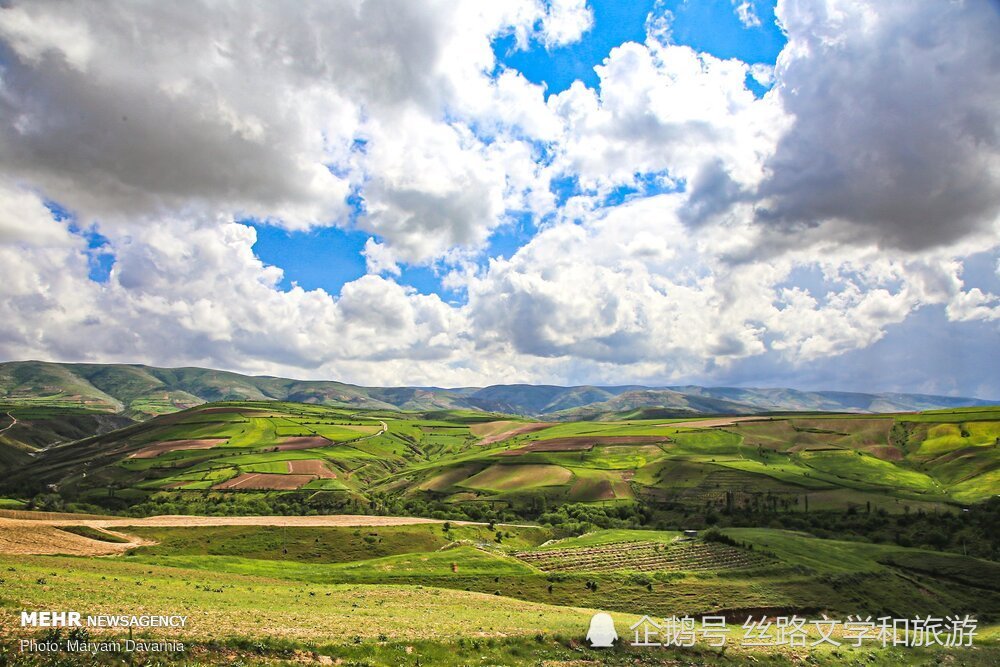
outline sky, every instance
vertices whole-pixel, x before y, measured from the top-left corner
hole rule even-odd
[[[206,366],[248,373],[381,385],[479,386],[506,383],[756,386],[933,393],[1000,398],[1000,22],[1000,3],[984,0],[885,2],[879,0],[427,1],[90,3],[78,0],[5,1],[0,12],[0,358]]]

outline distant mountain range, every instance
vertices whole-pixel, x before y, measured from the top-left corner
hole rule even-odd
[[[393,387],[365,387],[333,381],[308,381],[242,374],[194,367],[171,369],[125,364],[80,364],[25,361],[0,363],[0,402],[48,405],[82,406],[101,411],[119,413],[138,419],[191,407],[207,402],[229,400],[276,400],[377,409],[397,409],[422,411],[470,409],[562,420],[661,418],[694,414],[749,414],[765,412],[812,411],[869,413],[898,412],[991,405],[997,402],[973,398],[894,393],[860,393],[829,391],[802,391],[784,388],[743,388],[690,386],[650,387],[635,385],[607,386],[495,385],[481,388]]]

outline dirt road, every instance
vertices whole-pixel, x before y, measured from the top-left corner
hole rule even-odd
[[[18,423],[16,419],[11,412],[7,412],[6,415],[13,421],[8,425],[1,429],[0,430],[0,434],[8,430],[14,426]]]

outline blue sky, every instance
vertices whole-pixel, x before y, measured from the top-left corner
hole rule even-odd
[[[933,392],[1000,397],[1000,145],[987,129],[1000,125],[999,14],[994,3],[882,2],[875,0],[615,2],[592,0],[400,3],[389,13],[372,4],[314,3],[309,10],[253,0],[233,6],[196,1],[159,7],[155,23],[139,3],[97,8],[82,0],[53,5],[13,0],[0,8],[0,145],[0,258],[9,277],[0,288],[0,358],[190,365],[373,385],[473,386],[498,383],[780,385],[807,388]]]
[[[494,40],[492,46],[499,66],[518,70],[531,82],[545,86],[546,95],[561,93],[577,80],[592,88],[598,87],[598,78],[594,68],[603,62],[612,49],[626,42],[645,41],[647,17],[651,13],[670,12],[673,38],[675,42],[721,58],[734,58],[747,62],[773,65],[786,40],[774,19],[774,4],[769,2],[753,3],[761,25],[749,28],[741,24],[729,0],[656,2],[591,1],[595,25],[575,43],[549,48],[537,41],[530,42],[527,49],[519,49],[512,34]],[[321,288],[337,294],[345,283],[358,279],[366,273],[364,258],[359,254],[370,235],[364,231],[336,228],[296,232],[253,223],[258,235],[255,251],[262,260],[284,269],[283,289],[289,289],[293,282],[306,289]],[[530,216],[511,214],[511,220],[492,236],[480,261],[499,256],[508,257],[530,239],[534,224]],[[462,299],[461,293],[442,288],[434,269],[426,266],[403,266],[399,281],[424,293],[437,293],[450,300]],[[619,202],[637,189],[623,186],[608,202]],[[749,78],[748,83],[759,95],[764,89]],[[552,192],[561,196],[565,188],[553,185]]]

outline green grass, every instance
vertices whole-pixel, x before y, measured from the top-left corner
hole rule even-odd
[[[115,614],[144,609],[189,615],[189,627],[169,631],[170,636],[187,639],[217,640],[266,634],[272,637],[305,640],[315,645],[349,643],[356,637],[375,641],[381,634],[396,641],[452,639],[474,628],[483,636],[533,635],[540,630],[577,633],[590,617],[588,612],[457,590],[428,590],[412,586],[299,583],[256,575],[245,576],[214,569],[168,567],[122,560],[0,556],[4,585],[0,609],[7,626],[20,609],[74,609],[86,614]]]
[[[803,452],[799,458],[807,465],[815,470],[843,479],[879,486],[922,493],[942,493],[942,488],[927,475],[877,458],[873,456],[845,450],[837,451]]]
[[[955,499],[962,502],[974,503],[1000,494],[1000,470],[995,469],[984,473],[972,479],[951,486],[949,490]]]
[[[820,610],[839,615],[884,612],[906,615],[969,612],[989,618],[1000,612],[1000,584],[995,563],[949,554],[934,560],[936,553],[884,545],[820,539],[788,531],[764,529],[727,529],[723,531],[770,565],[749,570],[726,570],[690,573],[609,571],[572,573],[542,572],[505,554],[516,551],[591,548],[623,542],[673,542],[678,533],[658,531],[604,530],[535,547],[544,535],[512,532],[502,543],[479,541],[490,533],[459,539],[457,548],[438,548],[439,536],[429,527],[408,527],[422,542],[406,548],[403,531],[394,542],[382,528],[377,531],[385,548],[400,552],[376,557],[380,542],[355,542],[349,551],[337,551],[340,539],[326,539],[320,547],[310,542],[308,533],[287,538],[288,553],[278,554],[273,539],[267,545],[242,530],[213,540],[208,548],[221,556],[198,553],[211,533],[203,532],[193,543],[184,544],[168,534],[160,546],[141,549],[129,559],[155,565],[326,584],[395,582],[401,584],[490,592],[531,601],[592,607],[631,612],[639,609],[651,613],[710,613],[728,609],[765,608],[810,613]],[[319,555],[332,548],[343,560],[327,562]],[[460,535],[459,527],[453,527],[449,539]]]
[[[119,614],[148,609],[148,613],[182,614],[188,617],[187,628],[136,631],[135,638],[182,640],[191,647],[191,654],[174,656],[177,662],[215,664],[298,664],[302,657],[329,656],[329,662],[371,665],[471,665],[600,664],[619,667],[640,664],[728,664],[788,665],[801,663],[801,649],[750,649],[739,646],[742,630],[732,622],[725,658],[701,645],[691,649],[629,648],[623,641],[614,649],[592,650],[582,641],[593,611],[579,605],[592,597],[618,598],[633,589],[632,606],[645,612],[657,597],[671,597],[677,581],[654,582],[655,593],[626,579],[599,578],[599,593],[591,593],[578,577],[552,581],[540,578],[542,594],[563,601],[576,587],[588,594],[574,596],[569,606],[531,602],[485,593],[411,585],[315,583],[201,569],[178,568],[122,559],[81,559],[61,557],[0,558],[5,585],[0,602],[0,621],[7,629],[0,650],[15,665],[40,664],[16,652],[15,638],[27,636],[16,621],[21,610],[73,609],[85,614]],[[883,667],[911,664],[993,665],[1000,656],[995,627],[981,626],[976,649],[866,648],[862,649],[819,647],[809,649],[808,663],[816,665],[862,664]],[[690,596],[711,598],[742,590],[741,600],[761,595],[740,581],[701,579],[684,586]],[[119,664],[113,654],[59,656],[60,666]],[[627,637],[638,615],[611,611],[620,636]],[[508,588],[503,577],[493,586]],[[684,604],[671,609],[683,615]],[[101,638],[122,637],[111,632]]]
[[[301,488],[305,490],[348,490],[349,488],[345,483],[337,479],[316,479],[306,484]]]
[[[191,617],[187,629],[147,632],[250,651],[266,659],[268,651],[290,646],[371,664],[406,664],[418,654],[428,664],[479,664],[484,656],[500,664],[536,664],[541,660],[589,660],[598,664],[647,664],[651,657],[703,664],[698,651],[674,654],[658,648],[655,655],[627,650],[595,654],[578,646],[592,611],[580,607],[612,611],[621,634],[642,613],[661,616],[758,609],[817,618],[822,612],[839,619],[855,613],[906,615],[974,613],[988,620],[1000,612],[1000,565],[960,556],[871,544],[818,539],[795,533],[764,529],[725,529],[725,533],[775,561],[773,566],[737,572],[633,572],[543,573],[508,554],[527,549],[590,548],[631,541],[671,543],[678,533],[666,531],[603,530],[537,547],[550,536],[543,529],[497,526],[506,536],[498,545],[487,527],[434,524],[377,528],[289,528],[221,527],[128,529],[158,543],[121,558],[0,557],[0,622],[20,632],[13,620],[20,610],[73,608],[87,614],[150,610],[154,613],[182,613]],[[811,664],[902,664],[916,653],[816,649],[809,650]],[[963,664],[1000,657],[993,628],[986,628],[975,652],[918,654]],[[728,664],[790,664],[792,656],[756,648],[752,659],[737,644],[727,654]],[[471,655],[469,642],[485,642],[496,637],[493,654],[484,643]]]
[[[463,481],[461,485],[468,488],[499,492],[520,490],[548,486],[558,486],[570,482],[572,478],[572,473],[564,467],[553,465],[513,465],[509,464],[503,465],[494,465],[479,473]]]
[[[660,531],[617,529],[607,529],[590,532],[580,536],[551,541],[539,546],[537,550],[545,550],[579,548],[624,542],[643,541],[650,541],[664,543],[670,543],[682,535],[680,531]]]
[[[273,423],[270,419],[258,417],[251,417],[246,424],[240,424],[239,430],[230,437],[229,444],[234,447],[256,447],[274,443],[277,441],[276,431]]]
[[[740,423],[721,428],[676,428],[680,420],[643,420],[604,422],[563,422],[486,447],[479,446],[469,425],[495,433],[524,422],[440,409],[431,413],[355,409],[277,402],[246,401],[204,405],[89,441],[79,449],[48,453],[44,462],[26,461],[43,482],[63,482],[68,471],[81,472],[84,464],[93,463],[86,478],[77,474],[72,487],[89,500],[99,498],[99,489],[112,483],[138,494],[184,482],[186,490],[205,490],[239,472],[285,473],[290,460],[321,459],[344,474],[336,480],[315,480],[305,491],[349,491],[361,500],[376,492],[441,499],[447,497],[450,502],[481,501],[527,502],[540,493],[550,502],[606,502],[649,497],[699,508],[722,499],[726,488],[749,493],[778,494],[786,505],[805,492],[826,492],[824,509],[846,509],[853,504],[851,493],[931,503],[975,503],[994,495],[1000,466],[1000,425],[987,410],[959,411],[920,415],[885,417],[809,414],[784,416],[765,422]],[[498,455],[534,442],[567,437],[595,438],[657,435],[663,442],[593,446],[588,450],[564,452],[529,452],[515,457]],[[226,442],[210,450],[172,451],[145,460],[103,456],[109,451],[131,452],[153,441],[222,437]],[[321,433],[335,444],[310,450],[272,451],[285,437]],[[13,465],[24,465],[24,454],[7,449]],[[878,503],[896,512],[895,503]],[[378,433],[384,421],[388,432]]]
[[[736,455],[738,446],[742,440],[740,436],[730,432],[721,430],[702,430],[698,431],[680,431],[672,436],[673,444],[667,446],[667,450],[672,454],[719,455]]]

